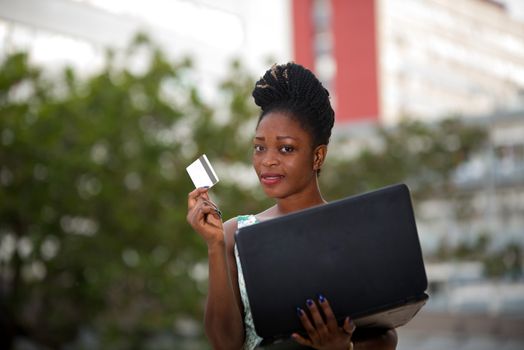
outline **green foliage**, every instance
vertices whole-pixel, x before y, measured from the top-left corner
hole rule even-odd
[[[110,54],[105,69],[91,77],[80,78],[69,68],[59,77],[47,80],[40,71],[29,64],[25,53],[10,54],[3,63],[0,75],[0,128],[2,144],[0,150],[0,240],[4,246],[0,274],[6,286],[1,302],[9,329],[17,329],[35,342],[55,349],[75,339],[80,328],[93,329],[107,348],[140,349],[148,337],[162,330],[172,331],[177,318],[201,321],[206,284],[206,247],[185,221],[187,193],[193,189],[184,168],[200,154],[205,152],[214,160],[247,162],[245,138],[237,138],[237,128],[254,117],[254,106],[249,104],[246,94],[250,79],[239,63],[231,67],[231,80],[222,86],[228,123],[216,124],[211,106],[203,101],[192,79],[192,69],[189,61],[171,62],[144,37],[139,37],[122,59],[128,59],[141,50],[147,52],[150,63],[144,72],[136,73],[125,65],[117,64],[117,54]],[[247,201],[247,194],[226,182],[221,188],[221,202],[227,203],[225,213],[238,201]],[[248,210],[261,209],[252,204]]]
[[[508,277],[517,280],[522,276],[523,256],[522,248],[516,243],[510,243],[494,254],[485,255],[483,261],[485,274],[489,277]]]
[[[394,128],[379,128],[377,134],[373,136],[378,146],[363,146],[354,158],[344,158],[328,159],[325,171],[321,177],[323,192],[331,199],[346,195],[367,191],[395,183],[403,182],[408,184],[415,198],[426,198],[431,195],[449,193],[454,189],[452,178],[453,173],[461,163],[468,159],[471,154],[479,151],[485,143],[486,135],[486,130],[481,127],[464,125],[459,119],[446,119],[436,124],[427,124],[414,120],[404,120]],[[353,140],[342,140],[331,146],[330,153],[336,153],[343,150]]]
[[[451,260],[460,261],[480,261],[483,265],[484,271],[484,275],[489,278],[508,278],[517,280],[522,277],[523,253],[519,244],[514,242],[510,242],[495,250],[491,248],[491,240],[489,234],[483,233],[471,242],[461,242],[456,247],[452,247],[444,241],[440,246],[435,257],[441,261],[447,261]]]

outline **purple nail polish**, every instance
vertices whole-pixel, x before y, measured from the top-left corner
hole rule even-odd
[[[301,308],[297,307],[296,310],[298,316],[302,316],[303,314],[303,310]]]
[[[320,303],[321,303],[325,302],[326,298],[321,294],[318,294],[318,299]]]
[[[309,307],[311,307],[313,305],[313,301],[311,299],[307,299],[306,302]]]

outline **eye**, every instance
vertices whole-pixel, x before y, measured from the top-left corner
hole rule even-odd
[[[265,148],[261,145],[256,144],[255,146],[254,144],[254,151],[256,152],[260,152],[264,151]]]
[[[290,153],[294,151],[295,150],[293,146],[285,145],[280,148],[280,152],[283,153]]]

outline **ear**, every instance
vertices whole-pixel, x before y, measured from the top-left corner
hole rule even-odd
[[[325,158],[327,154],[327,145],[320,145],[315,148],[313,155],[314,155],[313,164],[313,169],[314,171],[318,171],[322,166],[324,162]]]

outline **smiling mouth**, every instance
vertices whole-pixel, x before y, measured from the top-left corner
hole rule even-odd
[[[260,178],[262,183],[267,185],[271,185],[279,183],[284,177],[283,175],[271,174],[267,174],[269,175],[261,175],[261,177]]]

